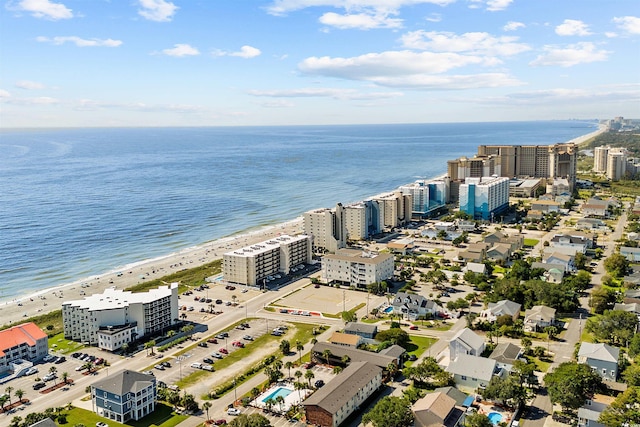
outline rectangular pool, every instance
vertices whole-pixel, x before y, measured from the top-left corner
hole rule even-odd
[[[281,396],[284,398],[286,397],[293,392],[293,390],[283,387],[278,387],[271,393],[261,400],[264,404],[265,403],[270,399],[271,399],[275,400],[277,396]]]

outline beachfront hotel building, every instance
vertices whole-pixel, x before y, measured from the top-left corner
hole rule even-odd
[[[279,273],[289,274],[297,265],[310,263],[312,258],[311,236],[305,235],[291,236],[283,235],[272,239],[228,252],[223,255],[223,277],[226,282],[252,286],[258,286],[266,283],[266,279]]]
[[[377,203],[379,216],[378,223],[381,229],[392,229],[405,224],[411,220],[413,202],[410,194],[404,194],[399,190],[393,192],[379,195],[372,198],[373,202]]]
[[[575,187],[577,167],[577,145],[573,143],[562,143],[549,145],[479,145],[478,150],[478,156],[496,156],[499,160],[500,170],[496,174],[503,177],[516,178],[524,178],[528,177],[553,179],[558,178],[567,178],[571,185],[571,190]]]
[[[617,181],[621,179],[625,176],[626,170],[626,151],[623,149],[618,149],[615,151],[612,149],[608,152],[606,174],[607,178],[613,181]]]
[[[22,324],[0,331],[0,373],[10,370],[13,362],[17,362],[25,360],[32,362],[38,361],[48,354],[48,336],[34,323],[30,322]]]
[[[365,288],[369,284],[384,281],[393,277],[394,269],[394,258],[392,254],[388,253],[381,253],[352,249],[342,249],[333,254],[325,255],[322,259],[322,277],[327,283],[336,281],[360,288]]]
[[[371,201],[361,202],[345,206],[344,210],[345,214],[345,224],[347,235],[347,240],[354,241],[367,240],[372,234],[376,234],[377,230],[376,224],[373,219],[377,219],[376,210]]]
[[[459,201],[460,211],[464,212],[476,219],[493,220],[494,215],[498,214],[508,208],[509,196],[509,178],[492,176],[494,177],[470,178],[466,178],[465,183],[460,185],[459,192]]]
[[[334,209],[322,208],[303,213],[303,233],[312,238],[312,247],[314,251],[324,251],[333,253],[338,249],[346,247],[347,238],[346,217],[345,209],[342,204],[338,203]]]
[[[134,293],[127,291],[119,290],[114,287],[106,288],[102,294],[94,294],[81,300],[67,301],[62,305],[63,322],[65,338],[98,346],[106,350],[117,350],[124,344],[139,338],[161,332],[178,322],[178,283],[173,283],[169,286],[161,286],[146,292]]]
[[[450,181],[448,177],[444,177],[439,179],[429,180],[419,180],[407,185],[402,186],[398,189],[405,195],[411,195],[412,208],[412,218],[423,218],[427,216],[432,212],[444,206],[449,200],[449,185]]]

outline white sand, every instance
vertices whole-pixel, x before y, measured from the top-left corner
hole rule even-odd
[[[0,306],[0,324],[19,323],[29,317],[46,313],[54,310],[61,309],[63,302],[80,299],[84,296],[102,292],[107,287],[114,286],[121,290],[149,280],[160,278],[183,269],[196,267],[222,258],[223,253],[251,244],[266,240],[274,236],[285,234],[294,235],[302,233],[302,217],[293,220],[280,224],[266,227],[255,231],[224,238],[182,250],[165,256],[133,263],[116,270],[89,277],[70,283],[39,291],[32,294],[9,301],[3,302]]]

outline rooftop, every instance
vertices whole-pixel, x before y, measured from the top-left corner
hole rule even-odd
[[[129,370],[122,370],[92,384],[94,388],[112,393],[121,396],[126,393],[139,391],[146,388],[153,383],[155,383],[155,378],[153,375],[149,375]]]
[[[149,303],[172,295],[172,290],[178,288],[178,283],[173,283],[169,286],[160,286],[156,289],[152,289],[146,292],[134,293],[117,289],[113,286],[106,289],[100,294],[95,294],[88,296],[81,300],[74,300],[64,302],[63,306],[73,306],[90,310],[104,310],[125,307],[131,304],[140,304]]]

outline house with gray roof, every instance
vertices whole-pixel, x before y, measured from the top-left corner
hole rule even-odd
[[[521,357],[522,353],[522,349],[518,346],[514,344],[510,343],[504,343],[504,342],[496,345],[493,351],[489,357],[497,362],[497,366],[506,370],[511,371],[516,361]]]
[[[344,333],[349,334],[358,335],[364,338],[370,339],[374,338],[378,331],[377,325],[373,324],[362,323],[356,322],[348,322],[345,327]]]
[[[318,342],[311,348],[311,360],[317,363],[324,364],[328,363],[324,352],[328,351],[329,364],[334,365],[344,365],[343,358],[346,355],[351,363],[356,362],[366,361],[380,367],[385,370],[391,362],[397,366],[401,366],[400,356],[396,357],[392,355],[367,351],[354,348],[326,342]]]
[[[448,386],[446,387],[440,387],[435,389],[434,392],[439,392],[443,393],[447,395],[455,400],[457,405],[462,406],[468,407],[470,402],[471,404],[473,400],[468,398],[470,396],[454,387]]]
[[[605,380],[616,381],[618,370],[619,348],[602,343],[594,344],[592,343],[582,342],[578,354],[578,362],[581,363],[587,364]]]
[[[156,380],[154,376],[128,370],[122,370],[96,382],[91,385],[92,406],[95,413],[103,417],[122,423],[132,420],[138,420],[155,411],[157,396]]]
[[[394,314],[401,314],[411,320],[416,320],[420,317],[424,316],[428,314],[434,315],[443,309],[438,304],[431,300],[429,300],[423,296],[415,294],[411,294],[403,292],[398,292],[393,300],[392,305]]]
[[[494,303],[489,303],[486,309],[480,312],[480,317],[488,321],[493,322],[499,317],[505,315],[510,315],[514,321],[519,317],[521,308],[521,304],[508,300],[502,300]]]
[[[639,262],[640,260],[640,248],[628,247],[620,247],[620,254],[624,256],[628,261],[633,262]]]
[[[555,318],[556,310],[547,306],[537,305],[525,311],[524,330],[528,332],[535,332],[543,329],[548,326],[555,325],[556,322]]]
[[[478,388],[482,388],[487,386],[494,375],[507,375],[504,371],[498,368],[496,360],[481,357],[464,354],[460,354],[456,359],[451,361],[446,369],[446,371],[452,374],[457,387],[466,390],[474,391]]]
[[[615,399],[614,397],[600,394],[595,394],[592,398],[587,400],[583,406],[579,408],[577,413],[578,417],[578,427],[607,427],[598,421],[601,414]]]
[[[442,392],[435,392],[427,394],[412,405],[411,409],[414,414],[414,427],[433,427],[437,426],[452,427],[456,427],[462,424],[463,417],[465,412],[463,408],[458,406],[453,398]]]
[[[449,343],[450,360],[455,360],[459,355],[463,354],[476,356],[480,356],[484,350],[486,346],[484,339],[468,328],[464,328],[453,336]]]
[[[567,254],[556,251],[546,256],[543,263],[550,264],[561,265],[564,272],[571,273],[576,271],[575,260],[575,255]]]
[[[640,303],[636,302],[631,302],[629,303],[616,303],[614,306],[613,310],[617,310],[634,313],[638,318],[639,322],[638,324],[638,328],[640,328]]]
[[[380,367],[368,362],[352,362],[348,367],[303,402],[307,422],[313,425],[323,427],[337,427],[359,407],[366,400],[382,386],[383,373]]]

